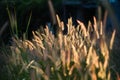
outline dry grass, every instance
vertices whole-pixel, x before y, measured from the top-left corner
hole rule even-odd
[[[62,32],[64,29],[64,23],[60,20],[58,16],[57,15],[58,25],[58,36],[59,37],[55,38],[51,31],[50,32],[47,25],[45,29],[44,29],[43,33],[37,31],[33,32],[33,37],[32,41],[27,40],[25,39],[21,40],[19,39],[13,38],[13,43],[11,47],[12,55],[10,59],[10,60],[14,66],[16,66],[21,65],[18,76],[19,75],[24,73],[24,71],[25,71],[29,73],[29,78],[27,79],[36,80],[42,80],[40,79],[49,80],[97,80],[99,79],[104,80],[110,80],[111,78],[111,74],[109,66],[109,56],[110,51],[112,48],[115,36],[115,30],[114,30],[110,40],[109,43],[110,46],[107,45],[106,39],[103,28],[102,21],[99,29],[96,18],[94,16],[94,25],[89,22],[88,27],[85,27],[84,23],[80,22],[82,21],[77,20],[78,24],[76,28],[75,27],[72,23],[72,18],[69,18],[68,21],[67,25],[68,33],[64,36]],[[26,80],[25,76],[21,78]],[[119,76],[118,75],[118,80],[119,80]]]

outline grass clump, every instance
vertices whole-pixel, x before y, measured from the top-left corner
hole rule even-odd
[[[57,36],[56,38],[48,28],[48,25],[42,32],[40,31],[33,31],[33,38],[31,41],[26,39],[22,40],[14,37],[13,40],[11,47],[10,45],[11,51],[10,61],[11,65],[11,72],[13,71],[14,79],[19,80],[23,79],[28,80],[55,80],[105,80],[109,80],[111,79],[111,75],[109,63],[109,54],[112,48],[112,46],[114,41],[115,33],[115,29],[113,32],[111,39],[107,45],[108,41],[106,41],[105,32],[104,33],[102,22],[101,23],[98,28],[98,23],[95,17],[94,18],[94,22],[93,26],[89,21],[89,23],[87,27],[81,21],[77,20],[78,24],[79,25],[75,26],[72,23],[72,18],[68,18],[67,29],[67,34],[63,36],[63,31],[65,26],[63,22],[60,20],[58,16],[57,15],[58,25],[58,29]]]

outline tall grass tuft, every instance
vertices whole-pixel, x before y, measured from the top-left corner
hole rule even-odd
[[[18,30],[17,21],[17,17],[15,12],[15,8],[13,12],[14,13],[10,12],[10,11],[8,7],[7,8],[8,15],[9,17],[10,25],[11,29],[10,27],[11,31],[11,34],[15,36],[18,36]]]
[[[101,23],[98,28],[98,23],[95,17],[93,17],[94,23],[92,25],[90,21],[87,27],[86,27],[82,21],[77,20],[78,24],[79,25],[75,26],[72,23],[72,18],[68,19],[67,27],[68,31],[66,35],[63,35],[63,31],[65,26],[64,21],[63,23],[57,15],[58,25],[58,31],[57,33],[58,37],[56,38],[48,28],[48,26],[47,25],[43,32],[37,31],[33,31],[33,38],[31,41],[26,39],[22,40],[14,37],[12,45],[10,46],[12,54],[10,57],[11,66],[11,71],[15,72],[15,69],[17,69],[16,73],[12,73],[14,78],[14,79],[19,80],[42,80],[91,80],[110,80],[112,75],[111,75],[109,63],[109,54],[113,44],[115,36],[115,30],[114,30],[108,45],[108,41],[106,41],[106,36],[104,33],[102,22]],[[110,43],[110,47],[108,46]]]

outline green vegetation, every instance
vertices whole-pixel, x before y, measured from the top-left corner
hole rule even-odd
[[[94,25],[89,22],[88,27],[85,27],[83,23],[81,21],[77,20],[78,24],[76,28],[75,27],[72,23],[72,18],[69,18],[68,21],[67,25],[68,33],[65,35],[61,34],[64,29],[64,23],[60,20],[58,16],[57,17],[58,22],[59,26],[58,27],[59,29],[57,38],[55,38],[53,34],[49,31],[48,26],[41,32],[41,30],[35,31],[33,31],[33,37],[32,41],[25,39],[20,39],[17,37],[13,37],[12,40],[12,44],[13,45],[9,46],[9,52],[7,53],[11,53],[8,57],[8,63],[9,63],[7,68],[9,71],[9,79],[13,80],[24,80],[22,79],[29,80],[37,80],[41,79],[46,80],[55,80],[53,79],[62,80],[100,80],[109,80],[112,78],[111,73],[111,69],[109,64],[110,54],[114,40],[115,34],[115,29],[113,32],[110,40],[109,41],[109,46],[107,45],[106,38],[104,31],[102,27],[102,22],[100,25],[100,29],[98,29],[97,24],[98,24],[95,17],[94,18]],[[92,25],[94,27],[94,31],[92,27]],[[94,33],[92,35],[91,31],[92,32]]]

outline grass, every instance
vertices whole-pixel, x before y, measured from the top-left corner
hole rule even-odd
[[[13,15],[11,11],[10,13],[10,10],[7,8],[9,18],[11,29],[10,27],[11,31],[11,34],[14,35],[18,36],[18,30],[17,19],[15,11],[15,8],[14,11]]]
[[[56,38],[48,28],[48,26],[42,31],[40,30],[31,32],[33,33],[33,38],[32,40],[22,39],[17,38],[19,37],[14,37],[13,36],[11,45],[8,50],[10,50],[9,53],[11,53],[8,57],[8,67],[10,78],[8,79],[15,80],[43,80],[111,80],[113,79],[112,73],[113,69],[111,68],[110,61],[110,55],[114,41],[116,30],[113,30],[113,32],[110,39],[108,40],[103,29],[103,25],[102,22],[98,26],[98,22],[95,17],[93,17],[94,23],[93,25],[90,21],[86,27],[82,21],[77,20],[78,25],[74,26],[72,23],[72,18],[68,18],[67,29],[67,33],[65,36],[63,33],[65,23],[59,19],[58,15],[57,17],[58,25],[57,29],[58,28],[57,36]],[[116,80],[117,79],[117,73],[113,74],[116,76],[114,79]]]

